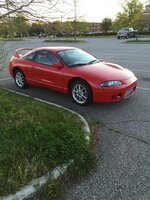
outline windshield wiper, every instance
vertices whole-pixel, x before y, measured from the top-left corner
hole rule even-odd
[[[101,61],[100,59],[95,59],[87,63],[78,63],[70,65],[69,66],[69,67],[82,66],[86,65],[91,64],[97,63]]]
[[[81,66],[86,65],[88,64],[86,63],[77,63],[75,64],[69,65],[69,67]]]

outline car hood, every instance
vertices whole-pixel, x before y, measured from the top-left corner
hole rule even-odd
[[[76,67],[76,70],[81,74],[84,76],[91,77],[92,79],[92,77],[96,80],[104,81],[111,80],[118,80],[122,81],[127,79],[134,75],[131,71],[126,68],[123,67],[117,64],[103,62],[99,62],[99,63],[87,65],[79,67]]]

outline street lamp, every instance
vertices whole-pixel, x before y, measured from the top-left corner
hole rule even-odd
[[[76,10],[77,6],[77,0],[74,0],[74,40],[76,40],[76,37],[77,33],[76,35],[77,31],[77,26],[76,28],[77,22],[76,24],[77,18],[77,8]]]

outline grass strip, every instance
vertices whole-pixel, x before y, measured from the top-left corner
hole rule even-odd
[[[125,42],[130,43],[150,43],[150,40],[148,38],[147,40],[145,39],[139,40],[141,39],[135,40],[137,39],[133,40],[129,40]]]
[[[49,40],[44,40],[44,42],[55,43],[85,43],[85,41],[83,40],[74,40],[72,39],[73,40],[69,39],[64,39],[66,40],[62,39],[61,40],[59,39],[55,39],[57,40],[51,39],[47,39]]]
[[[83,123],[78,119],[76,115],[62,109],[42,103],[26,97],[15,94],[0,88],[0,167],[0,196],[7,195],[16,191],[21,187],[32,181],[32,180],[41,176],[52,170],[56,166],[69,161],[67,160],[74,159],[74,164],[70,170],[74,175],[74,177],[81,177],[88,173],[93,168],[94,157],[86,140],[84,134]]]

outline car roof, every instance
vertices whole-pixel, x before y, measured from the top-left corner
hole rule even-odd
[[[51,47],[40,47],[32,49],[26,48],[21,48],[15,51],[18,53],[18,51],[23,50],[30,50],[28,52],[23,55],[23,57],[27,56],[35,52],[45,50],[49,50],[54,53],[56,53],[60,51],[67,50],[78,49],[78,48],[66,46],[55,46]]]
[[[33,51],[46,50],[50,50],[54,52],[58,52],[59,51],[73,49],[78,49],[74,47],[62,46],[55,46],[53,47],[41,47],[33,49]]]

